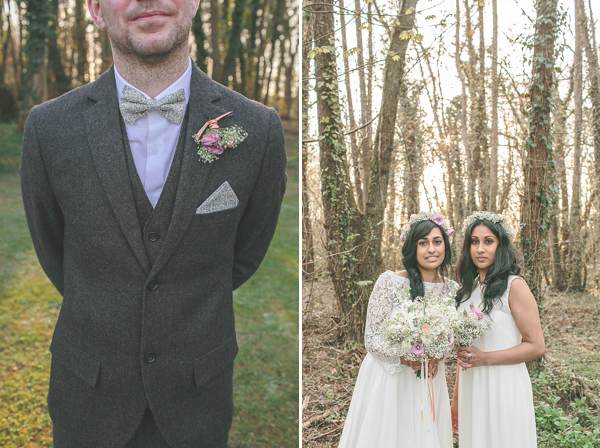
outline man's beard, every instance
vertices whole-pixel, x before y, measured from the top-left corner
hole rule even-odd
[[[171,31],[173,32],[160,41],[148,42],[143,39],[128,33],[122,41],[111,37],[111,42],[119,53],[126,57],[131,57],[136,60],[145,65],[154,65],[165,61],[175,52],[179,49],[188,45],[189,29],[184,27],[179,27]]]

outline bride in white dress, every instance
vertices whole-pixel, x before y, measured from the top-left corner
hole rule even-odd
[[[513,233],[504,216],[486,212],[478,212],[466,218],[463,228],[465,236],[458,272],[462,285],[457,294],[456,300],[459,311],[468,310],[471,304],[481,309],[494,325],[492,331],[478,340],[472,347],[459,347],[457,373],[452,406],[453,426],[458,427],[460,448],[535,448],[537,444],[532,388],[525,362],[541,357],[546,350],[536,302],[525,281],[518,276],[517,257],[518,253],[510,241]]]
[[[365,334],[365,345],[368,352],[361,366],[339,445],[344,448],[452,448],[452,435],[450,406],[443,363],[433,359],[429,361],[430,370],[434,376],[435,422],[431,413],[429,399],[422,399],[423,379],[418,379],[414,373],[421,368],[421,363],[412,363],[399,355],[397,349],[388,347],[382,339],[380,331],[382,323],[394,315],[400,300],[399,287],[409,284],[411,288],[411,298],[424,295],[426,291],[432,293],[432,300],[438,300],[456,290],[440,273],[451,261],[449,238],[454,231],[448,227],[441,215],[424,212],[413,216],[403,230],[404,244],[402,250],[404,267],[408,270],[397,273],[388,270],[379,276],[369,300]]]

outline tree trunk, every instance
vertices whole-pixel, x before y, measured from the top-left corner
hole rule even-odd
[[[313,37],[326,51],[317,53],[315,60],[315,72],[320,78],[316,85],[319,134],[321,181],[321,192],[323,204],[328,256],[327,265],[343,316],[341,322],[340,330],[347,340],[362,341],[368,296],[362,287],[356,285],[357,279],[361,278],[360,274],[362,263],[358,257],[356,248],[364,247],[364,233],[361,228],[362,220],[355,203],[348,173],[338,90],[338,77],[335,54],[333,0],[324,0],[320,3],[310,6],[314,12],[313,23]]]
[[[467,213],[471,213],[475,208],[475,183],[476,173],[473,161],[473,154],[470,143],[467,122],[467,96],[466,91],[467,89],[465,77],[461,64],[460,57],[460,0],[456,0],[456,23],[455,46],[455,64],[460,79],[462,91],[461,98],[461,134],[464,148],[466,153],[467,165]]]
[[[219,17],[220,13],[219,8],[219,0],[210,0],[210,16],[211,38],[211,48],[212,70],[212,79],[213,79],[219,82],[221,81],[222,66],[220,48],[220,33],[219,26],[221,21]]]
[[[555,178],[557,180],[560,197],[560,209],[556,211],[556,215],[553,220],[553,225],[556,229],[556,242],[558,245],[554,254],[554,266],[553,285],[559,291],[563,291],[567,289],[568,271],[568,266],[570,238],[569,223],[569,201],[567,185],[567,177],[565,163],[565,157],[564,144],[566,133],[566,106],[556,91],[554,103],[555,135],[556,135],[555,144],[556,169]],[[559,220],[559,214],[562,215],[562,226]]]
[[[302,143],[302,230],[303,260],[302,267],[303,277],[309,276],[313,273],[315,268],[314,263],[315,258],[314,253],[314,244],[310,208],[310,200],[308,190],[308,181],[307,177],[308,167],[308,147],[306,143]],[[309,93],[308,95],[309,84],[308,79],[310,71],[310,62],[308,55],[312,48],[312,27],[311,18],[309,14],[303,11],[302,42],[302,88],[303,92],[302,99],[302,136],[303,142],[308,140],[309,122]]]
[[[378,253],[380,252],[382,225],[376,225],[381,222],[384,214],[392,156],[395,147],[394,142],[397,114],[401,88],[405,84],[404,75],[406,63],[406,53],[410,40],[401,38],[401,32],[414,28],[415,9],[418,0],[404,0],[398,14],[391,38],[385,69],[379,120],[374,143],[374,151],[372,160],[366,212],[371,225],[375,225],[372,236],[377,243]],[[406,14],[406,10],[412,10],[412,14]],[[381,265],[380,261],[376,261],[376,266]]]
[[[87,54],[87,50],[88,46],[87,41],[86,34],[87,21],[85,17],[85,0],[75,0],[74,11],[74,24],[73,33],[74,45],[76,53],[76,69],[77,73],[76,78],[78,85],[82,85],[89,81]],[[87,74],[88,78],[86,79]]]
[[[403,191],[403,200],[402,215],[403,221],[408,221],[410,215],[418,213],[420,208],[420,203],[419,186],[422,175],[422,167],[420,161],[420,136],[418,130],[418,110],[415,103],[418,102],[418,94],[408,94],[408,85],[402,86],[402,94],[399,107],[400,111],[399,124],[401,139],[404,147],[403,162],[404,160]]]
[[[227,51],[224,62],[222,77],[223,84],[227,86],[235,84],[235,77],[236,62],[241,52],[242,48],[241,35],[243,30],[242,28],[243,16],[246,6],[246,0],[235,0],[234,10],[232,16],[232,24],[228,31],[229,39]],[[230,81],[229,77],[233,77],[233,81]]]
[[[600,77],[598,59],[595,46],[594,41],[590,39],[588,27],[588,21],[583,4],[581,4],[581,13],[582,17],[581,24],[582,37],[588,63],[588,76],[590,84],[589,95],[592,105],[592,119],[591,123],[594,152],[594,167],[595,175],[591,177],[594,178],[593,191],[589,201],[590,204],[595,203],[600,199]],[[592,37],[595,37],[594,21],[590,20],[589,22],[592,28]],[[590,14],[591,12],[591,3],[590,5]]]
[[[479,20],[478,24],[479,32],[479,54],[478,56],[479,68],[478,78],[476,83],[477,91],[477,98],[475,122],[474,169],[477,169],[477,180],[479,192],[479,202],[481,209],[487,208],[489,201],[488,195],[489,189],[489,156],[488,152],[487,127],[486,95],[485,86],[485,52],[484,29],[484,18],[483,11],[485,2],[481,1],[478,4]]]
[[[524,276],[538,302],[542,301],[541,290],[541,267],[544,263],[546,238],[549,225],[548,172],[551,168],[548,163],[553,157],[551,116],[552,106],[552,92],[554,85],[553,73],[555,61],[554,48],[557,18],[557,0],[538,0],[536,5],[537,17],[535,24],[534,49],[532,61],[532,80],[529,98],[531,106],[529,119],[530,127],[525,149],[526,153],[524,164],[524,190],[521,213],[523,223],[521,235],[521,246],[525,261]]]
[[[344,9],[344,0],[339,0],[341,28],[342,46],[345,75],[345,83],[348,108],[349,127],[353,130],[357,127],[355,118],[355,114],[353,102],[350,71],[348,58],[349,59],[347,42]],[[352,163],[355,195],[358,206],[364,210],[363,206],[363,196],[362,181],[363,177],[362,170],[363,167],[356,138],[356,132],[351,132],[349,136],[350,140],[350,152]]]
[[[489,184],[489,204],[488,209],[493,212],[497,211],[496,197],[498,193],[498,101],[499,90],[498,83],[498,23],[497,0],[492,0],[493,18],[492,58],[491,76],[492,88],[492,120],[490,158]]]
[[[571,209],[570,221],[571,241],[569,267],[569,287],[576,291],[582,291],[582,277],[583,265],[582,260],[581,233],[582,221],[581,223],[582,206],[581,201],[582,151],[583,99],[583,84],[582,31],[583,19],[581,7],[583,6],[581,0],[575,0],[576,16],[575,48],[573,66],[574,73],[573,78],[574,94],[574,124],[573,153],[573,167]]]
[[[207,71],[207,60],[210,55],[208,51],[204,45],[207,39],[203,26],[204,25],[202,5],[202,2],[200,2],[199,8],[197,13],[193,20],[192,29],[196,46],[196,63],[201,70],[206,73]]]
[[[359,87],[361,98],[361,125],[365,125],[370,119],[370,109],[368,109],[367,92],[365,77],[364,49],[362,37],[362,21],[360,0],[355,0],[355,8],[356,14],[355,19],[357,46],[359,50],[357,55],[358,63]],[[362,157],[359,159],[362,164],[360,171],[363,177],[361,181],[361,192],[363,193],[359,198],[359,206],[361,210],[365,209],[369,186],[370,178],[370,172],[369,172],[371,157],[371,135],[361,131],[361,149]]]

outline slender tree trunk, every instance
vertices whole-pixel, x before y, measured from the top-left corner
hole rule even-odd
[[[498,193],[498,101],[499,90],[498,83],[498,23],[497,0],[492,0],[493,18],[492,58],[491,77],[492,87],[492,120],[491,141],[489,183],[490,184],[489,197],[489,204],[488,209],[493,212],[497,212],[496,197]]]
[[[553,159],[551,114],[552,110],[552,92],[555,83],[553,78],[555,60],[554,47],[557,18],[557,0],[538,0],[536,5],[537,17],[535,24],[534,49],[532,67],[532,83],[530,89],[530,98],[531,110],[529,119],[530,127],[525,150],[526,154],[524,165],[524,192],[521,210],[523,224],[521,234],[521,246],[525,260],[524,276],[538,302],[542,300],[541,291],[541,267],[544,263],[546,237],[549,226],[548,173],[551,168],[548,162]]]
[[[461,134],[466,154],[467,164],[467,213],[471,213],[475,208],[475,185],[474,181],[476,177],[476,173],[473,161],[472,151],[468,133],[467,116],[467,89],[465,77],[461,64],[460,57],[460,0],[456,0],[456,23],[455,46],[455,64],[460,80],[462,89],[461,100]]]
[[[367,86],[366,103],[361,104],[362,121],[367,120],[368,124],[361,144],[363,156],[363,173],[370,168],[372,153],[373,132],[372,115],[372,97],[373,75],[373,68],[375,64],[369,62],[367,73]],[[369,60],[374,61],[373,40],[373,27],[372,12],[373,2],[368,2],[368,48]],[[362,211],[366,205],[366,190],[363,191]],[[363,189],[369,184],[368,174],[363,180]]]
[[[362,37],[362,16],[360,0],[355,0],[355,8],[356,14],[355,18],[357,46],[359,50],[357,55],[358,63],[359,88],[361,99],[361,126],[369,121],[370,117],[370,111],[368,108],[367,94],[368,96],[365,77],[364,49]],[[361,189],[364,193],[359,199],[359,207],[364,211],[366,204],[366,199],[368,193],[370,178],[370,173],[369,169],[371,160],[371,137],[363,132],[361,132],[362,137],[361,142],[361,164],[362,182]]]
[[[596,203],[600,198],[600,71],[594,40],[590,39],[588,27],[588,19],[585,12],[585,7],[581,3],[581,22],[583,43],[588,64],[588,77],[590,84],[589,95],[592,105],[592,118],[591,122],[594,153],[594,168],[595,174],[592,194],[588,203]],[[590,20],[592,31],[592,37],[595,37],[594,21]],[[591,3],[590,5],[590,14],[591,12]]]
[[[212,69],[212,78],[217,81],[221,81],[222,66],[220,48],[220,33],[219,26],[221,21],[219,15],[220,15],[219,6],[219,0],[210,0],[210,16],[211,38],[211,47]]]
[[[205,47],[205,42],[207,41],[207,37],[204,31],[203,24],[204,26],[202,2],[201,1],[196,15],[193,20],[192,29],[196,46],[196,63],[201,70],[206,73],[207,71],[207,60],[210,55],[208,51]]]
[[[418,95],[408,93],[409,88],[406,84],[402,86],[402,95],[400,99],[399,125],[401,137],[404,148],[404,152],[403,156],[404,166],[403,184],[404,188],[403,195],[403,208],[402,218],[407,221],[411,214],[417,214],[420,208],[420,203],[419,186],[422,175],[422,169],[420,161],[420,138],[418,130],[418,111],[414,102],[418,100]]]
[[[86,81],[86,75],[88,75],[88,70],[87,51],[88,47],[86,33],[87,22],[85,16],[85,0],[76,0],[74,7],[74,20],[75,20],[73,32],[74,45],[76,52],[76,69],[77,73],[76,78],[78,85],[82,85],[89,81],[89,76]]]
[[[475,137],[474,160],[477,156],[477,163],[473,166],[477,171],[478,184],[479,190],[479,203],[481,208],[486,208],[489,202],[488,196],[489,188],[489,159],[487,134],[488,130],[486,104],[485,77],[485,56],[484,25],[484,3],[482,0],[478,5],[479,19],[478,23],[479,33],[479,53],[478,57],[479,67],[478,79],[476,84],[478,93],[477,97],[475,133]]]
[[[342,46],[345,75],[345,83],[348,108],[349,128],[354,129],[357,127],[355,117],[352,92],[351,79],[349,64],[349,59],[345,24],[346,18],[344,11],[344,0],[339,0],[341,28]],[[354,188],[357,202],[360,208],[363,202],[362,177],[363,179],[362,168],[363,168],[356,137],[356,132],[353,132],[349,135],[350,139],[350,152],[354,177]]]
[[[565,158],[564,143],[566,135],[566,107],[561,100],[557,91],[554,98],[555,107],[555,111],[554,115],[555,123],[556,172],[555,177],[558,183],[560,199],[560,209],[557,205],[556,215],[553,219],[553,226],[555,230],[556,242],[558,245],[554,254],[554,268],[553,283],[555,288],[560,291],[566,290],[568,277],[568,265],[570,240],[569,219],[569,201],[567,185],[567,177],[565,163]],[[559,215],[562,215],[562,225],[559,219]]]
[[[574,119],[573,162],[572,192],[570,221],[571,239],[571,244],[569,268],[569,287],[576,291],[582,291],[582,275],[583,265],[582,261],[581,232],[582,224],[581,220],[582,208],[581,200],[582,152],[583,98],[583,82],[582,33],[583,19],[581,7],[583,6],[581,0],[575,0],[576,19],[575,45],[573,66],[574,74]]]
[[[246,6],[246,0],[235,0],[234,10],[232,16],[232,24],[228,31],[229,38],[227,51],[225,57],[222,76],[222,80],[225,85],[230,85],[235,84],[236,75],[235,77],[236,62],[242,49],[242,44],[241,40],[243,16]],[[234,79],[230,82],[230,77]]]
[[[308,180],[307,176],[308,168],[308,147],[306,143],[302,143],[302,229],[303,261],[302,266],[303,276],[310,276],[314,271],[314,247],[313,232],[311,220],[310,200],[308,190]],[[308,141],[309,123],[309,83],[308,79],[310,72],[310,62],[308,55],[312,48],[312,29],[311,16],[307,13],[303,11],[303,25],[302,30],[303,34],[302,45],[302,87],[303,91],[302,100],[302,133],[303,141]]]

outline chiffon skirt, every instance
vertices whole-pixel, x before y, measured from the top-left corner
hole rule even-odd
[[[459,437],[459,448],[537,448],[536,433],[536,426],[531,381],[524,363],[512,365],[482,366],[460,371],[458,403]]]
[[[339,446],[345,448],[398,448],[402,447],[423,448],[453,448],[450,405],[446,382],[444,365],[440,361],[438,374],[434,380],[435,423],[434,422],[429,398],[422,395],[425,387],[423,379],[418,379],[412,369],[405,367],[398,373],[390,374],[369,352],[361,365]]]

